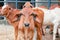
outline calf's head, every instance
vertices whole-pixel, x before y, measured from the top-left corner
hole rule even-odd
[[[4,5],[1,10],[1,14],[3,15],[7,15],[11,10],[12,8],[7,4],[8,5]]]
[[[20,20],[19,24],[20,28],[25,27],[30,28],[34,28],[34,21],[33,17],[32,13],[33,15],[33,10],[30,8],[23,8],[20,12],[19,16],[20,14]]]

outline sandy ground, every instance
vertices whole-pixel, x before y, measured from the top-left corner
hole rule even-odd
[[[14,40],[14,28],[10,25],[8,25],[0,24],[0,40]],[[52,40],[52,38],[53,36],[48,33],[47,32],[46,36],[43,36],[42,40]],[[59,38],[55,40],[60,40]],[[35,36],[36,36],[36,35],[35,34]],[[34,38],[34,40],[35,40],[35,39]]]
[[[14,28],[12,26],[8,25],[0,25],[0,40],[14,40]]]

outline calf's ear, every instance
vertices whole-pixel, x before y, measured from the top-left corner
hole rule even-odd
[[[41,21],[37,16],[35,20],[35,21],[39,23],[41,23]]]

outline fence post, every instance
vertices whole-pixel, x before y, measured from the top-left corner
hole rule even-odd
[[[35,5],[35,0],[31,0],[31,2],[33,5],[34,7]],[[32,1],[33,1],[33,2],[32,3]]]
[[[7,1],[5,0],[4,1],[4,5],[6,5]]]
[[[17,0],[16,1],[16,10],[17,8],[17,2],[18,4]]]
[[[51,0],[48,0],[48,10],[50,8],[51,4]]]

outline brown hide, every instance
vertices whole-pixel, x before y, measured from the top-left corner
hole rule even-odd
[[[29,40],[27,39],[32,40],[33,40],[34,32],[34,26],[35,28],[34,24],[33,15],[31,15],[33,12],[34,11],[30,8],[23,8],[20,12],[20,16],[21,14],[19,24],[18,28],[20,33],[18,34],[20,34],[19,37],[20,35],[19,39],[21,40],[25,39],[23,40]],[[30,25],[27,25],[28,24]]]
[[[8,21],[9,24],[13,25],[15,32],[15,39],[13,40],[17,40],[18,32],[18,21],[16,21],[18,16],[16,15],[20,13],[20,10],[11,8],[9,5],[5,5],[4,9],[3,6],[0,14],[6,17]]]

